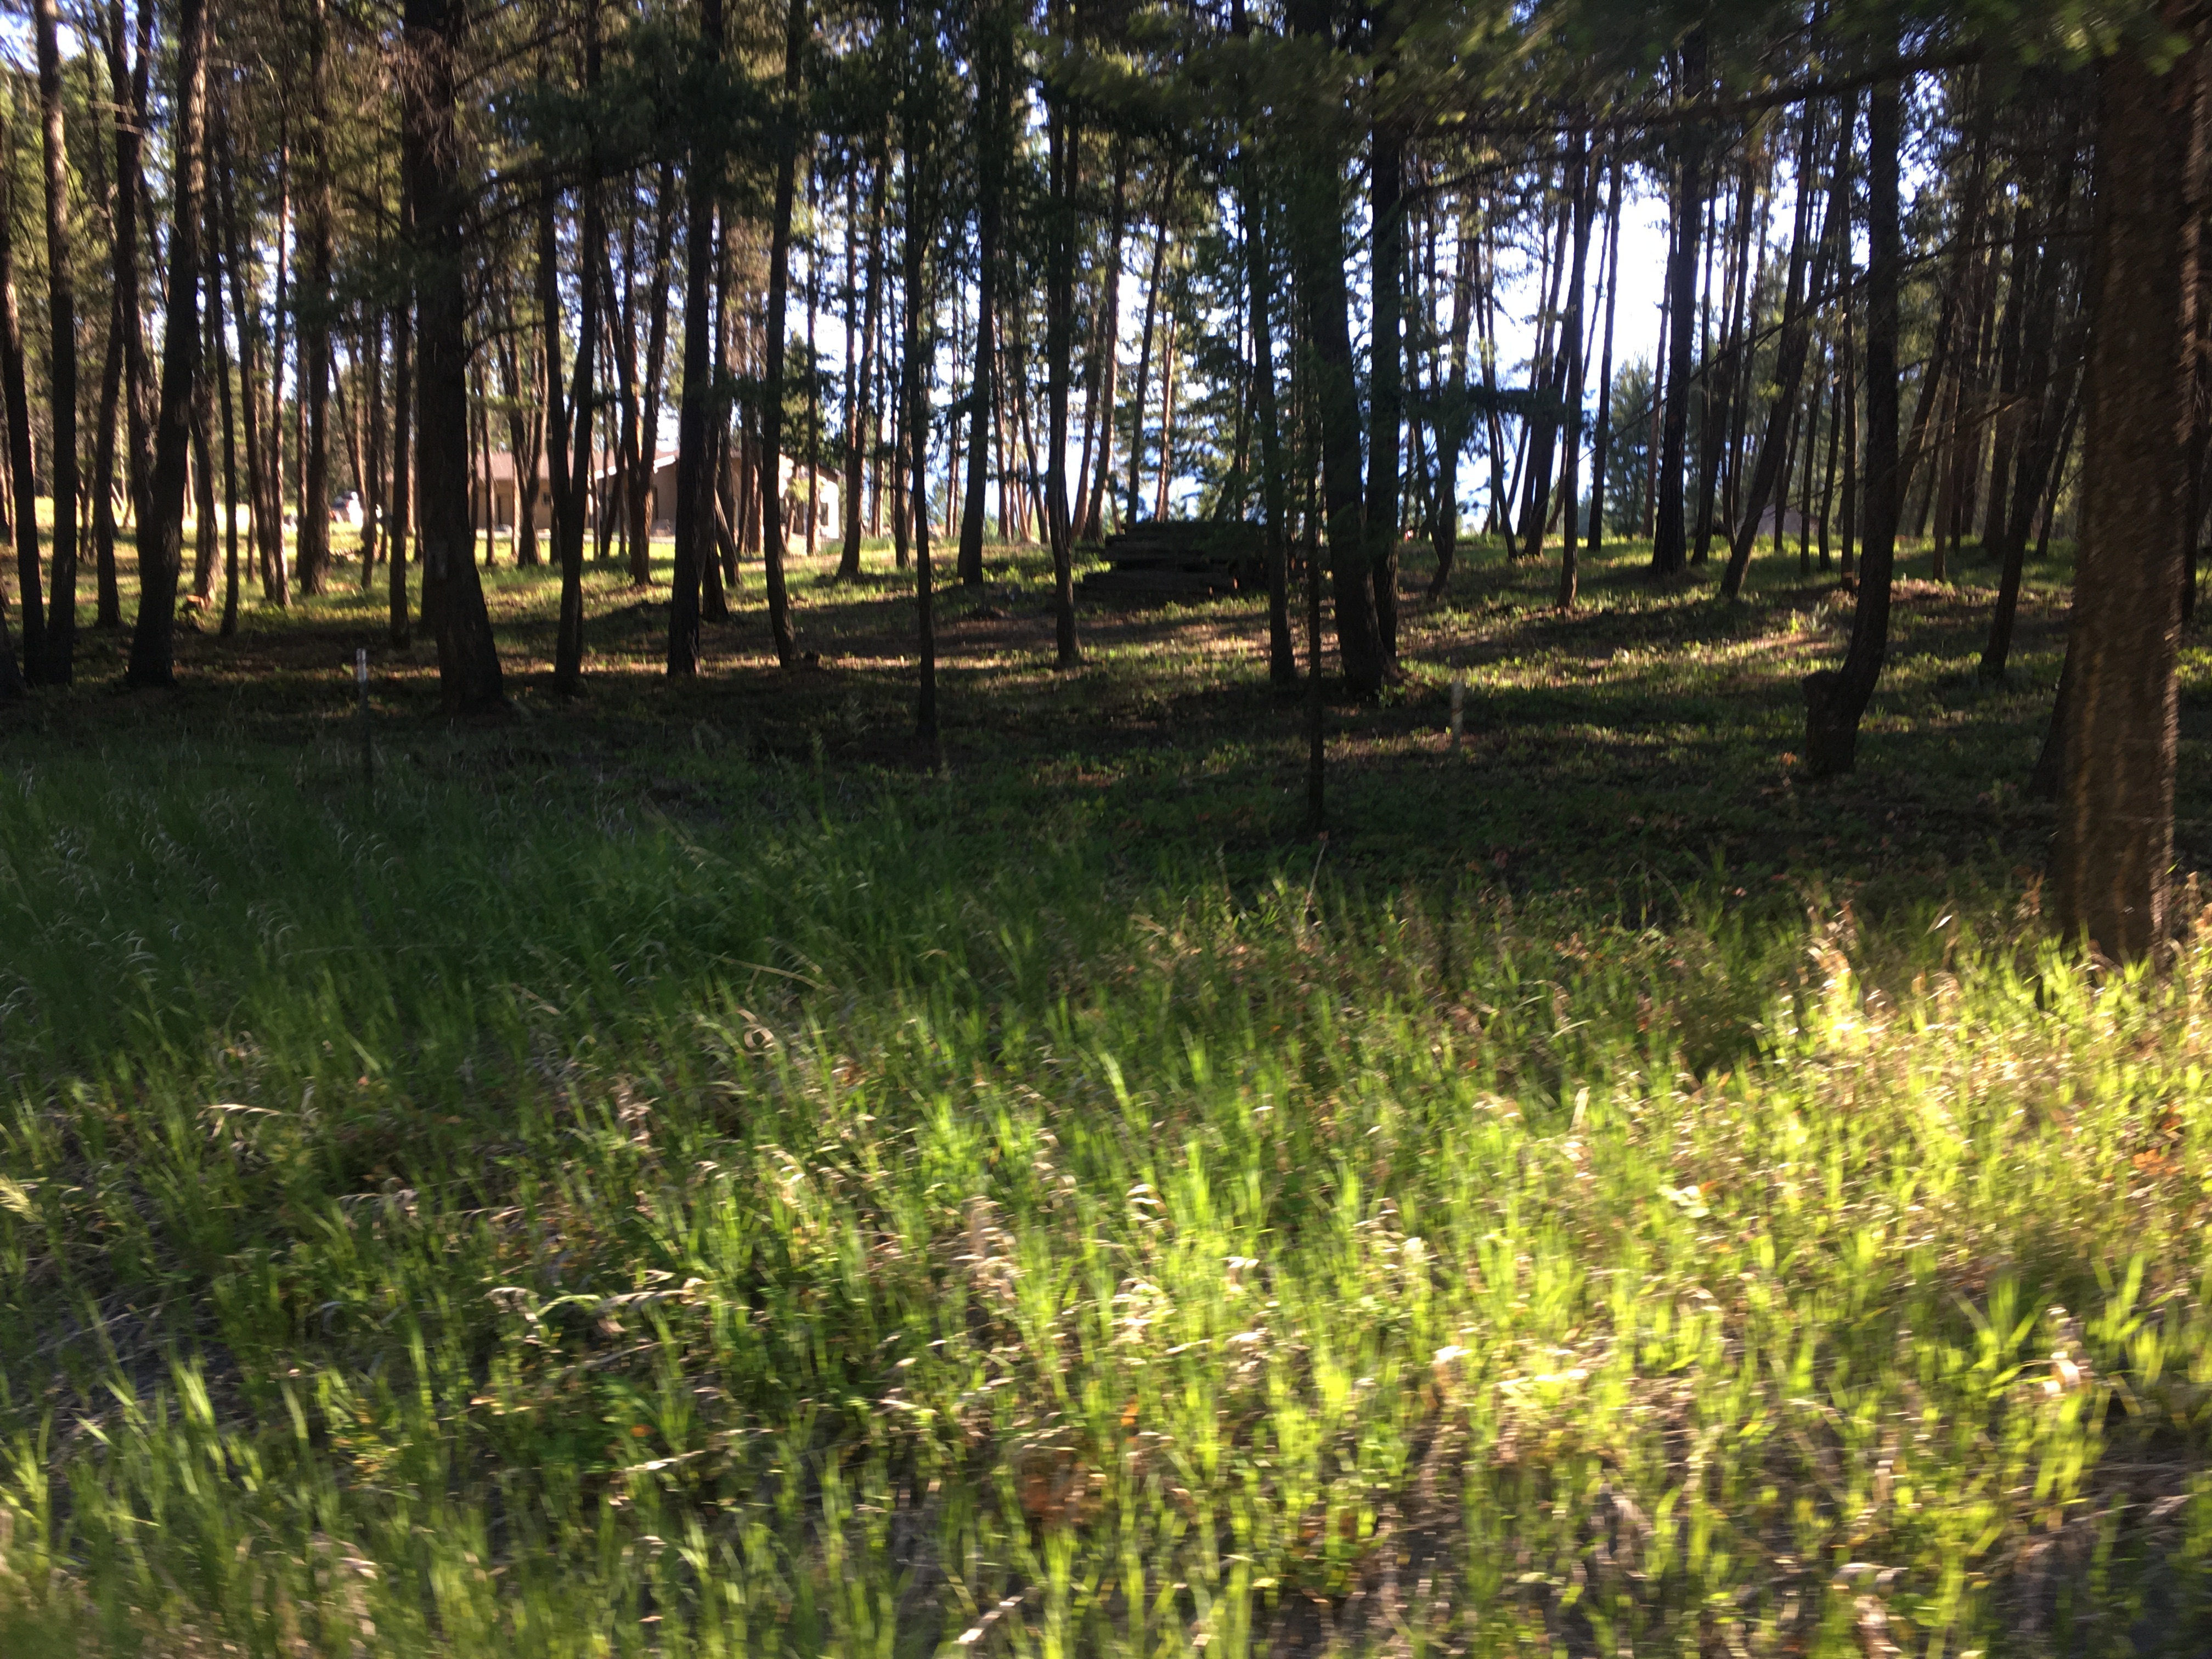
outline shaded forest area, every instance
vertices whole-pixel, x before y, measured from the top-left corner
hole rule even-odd
[[[2212,1643],[2212,1089],[2206,1081],[2212,682],[2194,617],[2206,508],[2205,19],[2185,6],[1632,9],[1602,0],[1191,6],[434,0],[38,0],[0,41],[0,1652],[35,1655],[2199,1655]]]

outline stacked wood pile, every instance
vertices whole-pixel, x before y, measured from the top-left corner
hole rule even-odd
[[[1151,603],[1192,602],[1265,586],[1262,527],[1245,521],[1152,520],[1139,523],[1107,539],[1103,550],[1109,568],[1086,576],[1081,586],[1084,597]]]

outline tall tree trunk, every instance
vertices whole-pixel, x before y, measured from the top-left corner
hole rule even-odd
[[[1117,394],[1119,311],[1123,243],[1127,224],[1127,142],[1117,141],[1115,146],[1115,176],[1110,197],[1109,230],[1085,384],[1085,434],[1078,483],[1083,493],[1077,540],[1095,543],[1102,538],[1104,495],[1112,471],[1113,407]],[[1094,429],[1098,441],[1094,470],[1092,447]]]
[[[1395,664],[1398,658],[1396,586],[1399,555],[1403,412],[1405,217],[1402,202],[1405,160],[1401,137],[1396,126],[1386,118],[1370,127],[1370,175],[1373,243],[1370,315],[1370,428],[1364,508],[1377,638],[1385,664]],[[1389,30],[1387,5],[1377,28]]]
[[[213,385],[204,366],[196,371],[191,389],[190,421],[191,467],[190,474],[195,532],[195,546],[192,592],[204,604],[212,599],[216,538],[212,452]],[[213,351],[204,320],[198,362],[203,366],[213,358]],[[206,216],[203,205],[198,211],[196,234],[204,240]],[[202,173],[201,194],[204,191],[204,146],[203,142],[196,165]]]
[[[2029,531],[2049,475],[2058,459],[2062,434],[2070,418],[2078,379],[2079,333],[2071,331],[2063,344],[2054,337],[2061,274],[2057,251],[2046,245],[2034,259],[2034,295],[2027,303],[2025,383],[2034,391],[2024,417],[2027,428],[2014,473],[2009,511],[1998,520],[2000,504],[1993,496],[1990,513],[1999,526],[1990,539],[2001,564],[2000,590],[1993,610],[1990,633],[1978,670],[1984,680],[2001,680],[2007,671]],[[2045,216],[2045,234],[2066,223],[2073,180],[2070,168],[2056,168],[2056,199]]]
[[[1684,478],[1692,340],[1696,321],[1695,296],[1701,228],[1705,207],[1705,152],[1707,136],[1700,125],[1691,121],[1680,129],[1674,207],[1674,237],[1668,276],[1672,307],[1665,368],[1667,399],[1657,450],[1657,497],[1652,558],[1652,570],[1662,575],[1685,568],[1687,551]],[[1700,27],[1691,31],[1679,53],[1679,97],[1701,102],[1708,93],[1705,34]]]
[[[726,451],[728,437],[727,404],[718,384],[708,402],[708,439],[703,477],[698,482],[699,511],[703,521],[697,529],[702,587],[702,620],[707,623],[726,623],[731,616],[724,556],[727,543],[721,512],[721,488],[728,472]],[[712,306],[708,343],[709,368],[727,371],[729,240],[720,224],[713,240]],[[734,584],[734,557],[726,568]]]
[[[584,647],[583,556],[594,459],[592,418],[597,344],[601,332],[597,273],[605,238],[599,186],[589,179],[580,186],[578,240],[579,327],[572,393],[564,410],[558,406],[561,313],[557,298],[557,249],[554,202],[550,192],[540,199],[540,281],[544,308],[549,397],[549,454],[554,468],[557,552],[562,574],[554,681],[557,690],[572,695],[580,688]],[[586,8],[584,25],[585,85],[587,93],[598,86],[600,56],[596,9]]]
[[[361,557],[362,592],[371,592],[377,558],[385,551],[386,514],[387,510],[386,466],[387,410],[386,401],[383,360],[384,316],[381,311],[373,307],[365,308],[362,333],[364,391],[367,403],[365,455],[359,479],[364,516]]]
[[[1259,431],[1266,542],[1270,679],[1280,687],[1297,684],[1297,672],[1289,611],[1288,534],[1285,466],[1278,406],[1274,361],[1274,270],[1266,233],[1267,205],[1258,179],[1258,161],[1248,144],[1240,159],[1240,226],[1244,241],[1249,307],[1253,337],[1255,417]]]
[[[1154,248],[1146,289],[1134,394],[1131,405],[1132,425],[1126,498],[1125,523],[1133,525],[1139,517],[1141,471],[1145,450],[1145,408],[1149,394],[1153,339],[1157,319],[1158,299],[1164,280],[1168,229],[1168,209],[1172,198],[1176,158],[1164,160]]]
[[[115,556],[116,521],[114,503],[117,411],[127,395],[125,417],[128,447],[126,470],[134,522],[143,526],[147,442],[146,390],[149,381],[138,257],[137,210],[143,193],[143,155],[153,15],[152,0],[143,0],[139,9],[139,48],[135,69],[131,61],[122,0],[110,0],[103,40],[114,104],[112,114],[115,175],[111,213],[113,295],[109,343],[103,368],[94,465],[94,550],[98,590],[97,626],[106,629],[122,624]]]
[[[1808,262],[1812,264],[1811,289],[1815,294],[1825,287],[1829,237],[1834,234],[1847,185],[1850,135],[1847,130],[1839,137],[1826,218],[1820,229],[1819,260],[1811,261],[1811,197],[1818,130],[1811,105],[1805,110],[1797,159],[1798,201],[1792,229],[1781,334],[1777,346],[1776,395],[1768,424],[1759,442],[1741,521],[1736,527],[1719,592],[1731,600],[1740,595],[1756,538],[1761,507],[1774,492],[1782,467],[1788,426],[1795,412],[1812,329],[1807,285]],[[1782,518],[1778,507],[1775,534],[1781,535]]]
[[[1475,308],[1474,296],[1476,239],[1472,221],[1474,210],[1468,198],[1460,203],[1449,349],[1449,377],[1436,399],[1441,407],[1434,424],[1436,473],[1430,518],[1430,534],[1436,563],[1426,597],[1432,603],[1443,598],[1455,563],[1459,531],[1458,470],[1471,427],[1468,407],[1468,349]]]
[[[1081,665],[1082,657],[1076,628],[1073,568],[1073,520],[1066,465],[1070,420],[1071,362],[1074,349],[1074,248],[1079,137],[1062,91],[1048,82],[1046,87],[1048,164],[1047,270],[1048,427],[1045,520],[1054,566],[1056,665],[1064,670]]]
[[[306,146],[307,266],[297,307],[301,384],[297,393],[304,413],[296,564],[301,592],[311,596],[325,591],[331,557],[329,537],[329,412],[331,351],[331,283],[333,230],[327,96],[327,21],[322,0],[313,0],[310,10],[311,52],[309,71],[310,121]]]
[[[711,434],[713,329],[711,284],[719,242],[714,228],[714,185],[720,172],[719,158],[702,145],[694,147],[687,175],[685,288],[673,575],[667,672],[672,678],[696,676],[700,660],[701,588],[706,569],[714,565]],[[701,59],[709,66],[720,63],[723,33],[722,0],[701,0]]]
[[[997,330],[1000,280],[1001,200],[1006,158],[1002,133],[1007,124],[1011,52],[1001,50],[1002,12],[988,4],[977,9],[975,139],[978,179],[976,313],[969,383],[965,486],[957,558],[957,580],[965,586],[981,586],[984,579],[982,552],[998,349]]]
[[[1620,261],[1623,161],[1616,144],[1612,158],[1607,206],[1606,297],[1595,434],[1593,442],[1587,544],[1593,555],[1602,549],[1607,481],[1612,435],[1611,403],[1613,353]]]
[[[1370,564],[1364,520],[1360,417],[1349,325],[1340,158],[1318,136],[1309,139],[1291,191],[1291,221],[1297,266],[1311,337],[1313,398],[1321,429],[1322,468],[1340,663],[1347,690],[1362,700],[1377,696],[1384,681],[1385,662],[1372,605]],[[1289,16],[1294,32],[1314,39],[1327,39],[1330,21],[1324,0],[1293,0]]]
[[[451,714],[504,707],[501,671],[478,574],[471,553],[468,441],[466,309],[462,236],[465,191],[459,173],[461,145],[455,122],[455,57],[464,21],[459,0],[404,0],[404,42],[409,72],[403,77],[402,143],[414,216],[418,349],[416,493],[422,551],[422,610],[437,641],[442,706]]]
[[[867,272],[859,361],[851,382],[846,419],[842,513],[843,544],[835,580],[842,582],[858,580],[861,571],[863,473],[871,447],[878,370],[877,341],[882,297],[888,156],[873,161],[869,200]],[[854,255],[848,234],[848,287]],[[848,339],[850,356],[851,320],[848,292]]]
[[[10,99],[0,99],[0,393],[3,393],[12,497],[11,504],[22,636],[21,675],[29,684],[42,684],[50,659],[46,638],[40,539],[36,510],[37,490],[21,315],[13,245],[17,154]]]
[[[149,517],[138,525],[142,590],[126,674],[132,686],[161,686],[173,684],[173,635],[178,586],[182,568],[183,508],[191,449],[193,406],[200,361],[199,258],[204,155],[200,137],[204,100],[204,0],[179,0],[177,84],[173,100],[174,161],[171,173],[174,214],[168,250],[168,278],[160,410],[155,430],[155,460],[145,504]]]
[[[1527,464],[1516,480],[1521,500],[1521,533],[1516,557],[1539,557],[1543,544],[1560,420],[1558,405],[1564,396],[1563,371],[1567,353],[1555,338],[1562,293],[1568,265],[1574,216],[1573,204],[1563,179],[1558,204],[1556,246],[1547,244],[1547,276],[1539,280],[1544,297],[1539,311],[1537,338],[1530,370],[1532,388],[1546,394],[1545,404],[1524,420],[1522,431]]]
[[[240,575],[238,544],[236,447],[234,423],[234,400],[223,313],[223,287],[226,246],[211,188],[205,188],[205,252],[211,266],[206,289],[210,337],[214,343],[214,374],[221,428],[224,560],[224,591],[220,633],[224,639],[235,637],[239,620]],[[210,167],[221,165],[210,125]]]
[[[921,319],[929,304],[924,292],[925,254],[931,210],[917,155],[926,141],[912,105],[919,94],[910,85],[904,94],[909,104],[903,137],[904,225],[902,258],[902,399],[912,538],[915,554],[919,665],[915,736],[926,749],[935,750],[939,743],[927,469],[928,407],[923,351],[935,352],[933,337],[925,345]]]
[[[115,500],[118,420],[122,414],[124,369],[123,340],[127,326],[122,293],[112,295],[106,340],[102,354],[99,395],[94,422],[90,493],[93,514],[93,546],[97,596],[95,628],[105,629],[121,626],[118,571],[116,556],[118,520]],[[146,520],[142,506],[134,517],[142,528]],[[113,216],[119,222],[119,207]]]
[[[820,380],[816,342],[820,246],[812,228],[806,240],[805,309],[805,378],[806,422],[803,447],[806,472],[806,555],[810,559],[817,554],[819,539]],[[820,168],[815,148],[810,143],[807,155],[808,222],[810,228],[818,225]]]
[[[66,117],[58,0],[33,0],[42,116],[50,354],[49,394],[51,489],[53,510],[51,563],[52,581],[46,619],[46,659],[37,676],[44,684],[67,684],[73,679],[80,476],[77,448],[76,313],[70,226],[70,184],[66,146]]]
[[[393,404],[392,461],[392,525],[387,556],[387,637],[394,648],[405,648],[411,640],[411,616],[407,572],[415,545],[413,506],[417,491],[413,486],[415,465],[410,446],[415,404],[413,353],[413,308],[410,296],[403,296],[393,312]],[[410,216],[402,204],[403,236]]]
[[[1595,204],[1595,181],[1589,177],[1586,135],[1578,132],[1574,138],[1575,154],[1571,167],[1574,242],[1570,298],[1563,330],[1562,349],[1571,356],[1565,373],[1565,424],[1562,450],[1563,553],[1557,603],[1561,611],[1571,609],[1577,597],[1577,501],[1583,426],[1586,345],[1583,323],[1589,246]]]
[[[1886,659],[1888,616],[1899,504],[1897,350],[1902,253],[1899,202],[1900,86],[1894,80],[1877,83],[1871,92],[1869,125],[1869,268],[1867,283],[1867,440],[1864,544],[1850,642],[1841,668],[1817,671],[1802,683],[1808,707],[1806,762],[1814,776],[1832,775],[1854,769],[1859,725]]]
[[[667,342],[676,182],[673,164],[663,164],[657,191],[659,211],[653,254],[645,380],[640,390],[641,428],[627,481],[632,583],[639,587],[649,585],[651,578],[651,538],[659,453],[659,423]]]
[[[1700,375],[1701,456],[1691,562],[1702,566],[1708,559],[1717,511],[1733,510],[1733,499],[1722,507],[1721,489],[1733,492],[1735,479],[1723,477],[1723,462],[1732,461],[1743,404],[1747,365],[1742,346],[1748,297],[1759,283],[1751,258],[1753,222],[1762,224],[1758,243],[1763,273],[1765,198],[1753,160],[1747,156],[1742,166],[1735,210],[1729,221],[1734,243],[1723,251],[1722,307],[1723,315],[1718,354],[1709,351]],[[1708,317],[1713,297],[1710,266],[1706,283]]]
[[[515,501],[514,532],[517,567],[535,568],[540,563],[536,525],[538,489],[536,447],[532,440],[532,422],[524,396],[525,386],[514,336],[503,331],[497,333],[495,353],[500,373],[502,399],[507,404],[507,422],[514,477]]]
[[[787,0],[783,84],[786,104],[785,125],[779,129],[772,216],[761,424],[763,446],[763,577],[773,640],[780,667],[788,670],[797,665],[797,654],[785,574],[786,538],[781,473],[783,443],[786,337],[793,215],[799,136],[790,125],[798,122],[807,25],[806,0]]]
[[[2079,551],[2069,649],[2072,679],[2065,709],[2064,767],[2051,873],[2060,931],[2123,963],[2147,956],[2168,938],[2178,742],[2177,667],[2184,546],[2197,527],[2185,522],[2203,199],[2203,25],[2181,0],[2167,0],[2163,22],[2189,46],[2162,76],[2128,52],[2105,59],[2098,71],[2100,127],[2093,252],[2097,319],[2087,358]]]

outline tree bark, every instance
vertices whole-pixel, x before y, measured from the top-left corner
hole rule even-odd
[[[903,140],[905,215],[902,249],[902,395],[913,544],[915,555],[919,663],[916,712],[916,738],[926,749],[935,750],[939,743],[927,471],[928,413],[921,319],[927,302],[922,289],[930,209],[923,187],[917,152],[925,141],[915,112],[909,106]],[[905,94],[910,106],[919,94],[909,86]]]
[[[322,0],[313,0],[309,11],[311,52],[309,71],[310,121],[306,144],[307,244],[306,279],[296,307],[304,437],[295,562],[301,592],[311,596],[325,592],[329,573],[329,409],[331,372],[331,270],[333,231],[327,89],[328,22]]]
[[[384,317],[374,306],[364,307],[362,364],[367,406],[365,449],[359,480],[364,514],[361,557],[362,592],[371,592],[377,558],[386,550],[387,415],[384,374]]]
[[[1310,335],[1312,396],[1320,428],[1323,497],[1340,664],[1347,691],[1363,700],[1378,696],[1385,677],[1385,660],[1372,604],[1371,564],[1365,535],[1359,407],[1349,326],[1340,158],[1323,137],[1308,138],[1291,182],[1290,214],[1295,261]],[[1324,0],[1293,0],[1288,17],[1294,33],[1320,40],[1329,36],[1329,17]]]
[[[193,408],[200,362],[199,259],[204,160],[200,132],[204,103],[204,0],[179,0],[177,87],[173,101],[174,158],[171,180],[174,214],[168,249],[168,277],[160,408],[155,438],[155,460],[145,504],[149,517],[137,526],[142,589],[126,673],[127,684],[140,687],[173,684],[173,634],[178,586],[182,568],[183,510],[192,439]]]
[[[1619,272],[1623,162],[1617,148],[1613,157],[1607,207],[1606,299],[1595,434],[1593,444],[1587,544],[1593,555],[1601,550],[1603,543],[1606,485],[1612,434],[1611,404],[1613,352]]]
[[[662,166],[656,197],[659,207],[653,249],[645,375],[636,399],[641,410],[638,441],[626,477],[632,585],[641,588],[651,582],[651,540],[659,453],[659,424],[667,343],[674,223],[675,170],[672,163]]]
[[[1117,393],[1119,310],[1123,242],[1126,231],[1128,148],[1126,141],[1115,143],[1114,185],[1110,195],[1109,232],[1085,385],[1085,436],[1078,480],[1083,505],[1075,538],[1080,542],[1096,542],[1102,538],[1105,491],[1112,471],[1113,406]],[[1092,444],[1094,430],[1097,445],[1094,470]]]
[[[1866,517],[1863,553],[1850,642],[1842,667],[1811,673],[1802,684],[1808,708],[1805,763],[1815,777],[1849,772],[1855,765],[1858,727],[1884,664],[1899,498],[1897,351],[1902,250],[1899,203],[1900,86],[1893,81],[1877,83],[1871,92],[1869,127],[1869,240],[1870,258],[1868,277]]]
[[[404,44],[409,72],[403,77],[402,145],[414,216],[418,349],[416,400],[419,450],[416,471],[423,565],[422,609],[437,640],[442,705],[449,714],[470,714],[505,707],[501,665],[471,548],[468,447],[466,307],[462,240],[465,191],[459,176],[460,142],[455,122],[455,56],[464,24],[460,0],[404,0]]]
[[[667,671],[672,677],[694,677],[699,668],[702,591],[705,571],[714,566],[711,425],[713,416],[712,353],[714,328],[711,284],[719,244],[713,188],[720,170],[719,159],[702,145],[693,148],[687,175],[686,258],[681,402],[679,405],[674,560]],[[700,56],[704,65],[719,66],[723,41],[722,0],[702,0]]]
[[[236,444],[234,425],[234,398],[223,314],[224,247],[212,187],[204,188],[205,252],[210,266],[206,286],[210,337],[214,343],[214,375],[221,428],[224,563],[224,592],[220,634],[225,640],[234,636],[238,629],[240,576],[238,544]],[[208,149],[210,167],[221,165],[210,125]]]
[[[761,417],[763,484],[763,575],[772,636],[779,665],[787,671],[796,666],[798,659],[785,574],[787,538],[782,497],[781,463],[784,420],[786,338],[793,216],[799,136],[792,125],[799,120],[803,55],[806,37],[806,0],[787,0],[783,78],[786,109],[777,137],[777,156],[772,211]]]
[[[37,677],[43,684],[68,684],[73,679],[80,476],[76,430],[77,374],[75,301],[69,209],[70,183],[66,145],[66,119],[58,0],[33,0],[42,118],[50,354],[49,394],[51,491],[53,507],[51,563],[52,580],[45,621],[46,655]]]
[[[1146,300],[1132,410],[1132,422],[1124,526],[1135,523],[1139,516],[1141,470],[1145,449],[1145,407],[1148,398],[1158,304],[1164,274],[1164,262],[1168,234],[1168,209],[1172,198],[1176,157],[1164,161],[1153,255],[1145,296]],[[1110,431],[1111,409],[1107,416]]]
[[[1404,149],[1398,128],[1386,118],[1370,126],[1370,184],[1373,245],[1370,307],[1370,430],[1364,511],[1377,638],[1385,664],[1395,664],[1398,657],[1396,590],[1399,552],[1403,416],[1405,221],[1403,205]]]
[[[863,537],[863,488],[876,392],[877,337],[881,301],[887,166],[880,157],[873,162],[869,193],[867,271],[857,363],[849,363],[853,355],[852,275],[857,258],[854,229],[848,226],[847,333],[848,364],[848,397],[845,413],[843,500],[841,503],[843,539],[836,582],[856,581],[861,573],[861,544]],[[857,184],[848,209],[857,208]]]
[[[978,191],[975,332],[969,382],[966,475],[957,562],[957,578],[963,586],[981,586],[984,578],[982,551],[998,353],[1002,200],[1008,148],[1011,42],[1005,40],[1008,22],[997,5],[984,5],[976,9],[974,60],[976,87],[975,127]]]
[[[1587,135],[1577,132],[1571,170],[1574,237],[1569,303],[1563,325],[1562,350],[1569,355],[1565,374],[1565,411],[1561,473],[1561,497],[1564,506],[1561,574],[1556,597],[1559,610],[1571,610],[1577,599],[1577,527],[1578,466],[1582,441],[1585,346],[1583,322],[1588,256],[1595,198],[1589,167]]]
[[[2064,769],[2051,875],[2059,931],[2120,962],[2144,957],[2168,937],[2178,737],[2177,659],[2186,512],[2203,181],[2203,27],[2183,0],[2167,0],[2166,27],[2189,37],[2188,50],[2161,76],[2129,53],[2106,58],[2098,70],[2100,131],[2093,252],[2097,317],[2086,368],[2081,531],[2069,645],[2073,680],[2065,711]]]
[[[1054,567],[1056,666],[1066,671],[1081,665],[1082,657],[1076,626],[1073,570],[1073,519],[1066,465],[1075,318],[1074,267],[1079,135],[1061,89],[1048,82],[1044,90],[1047,106],[1049,222],[1047,227],[1047,443],[1045,520]]]
[[[21,675],[28,684],[42,684],[47,665],[40,538],[36,514],[37,489],[20,308],[13,249],[16,150],[9,100],[0,100],[0,161],[4,161],[4,196],[0,196],[0,392],[4,393],[15,551],[22,636]]]
[[[1691,365],[1700,232],[1705,213],[1705,131],[1693,121],[1680,131],[1674,208],[1674,236],[1668,275],[1672,307],[1666,364],[1666,403],[1657,451],[1657,496],[1651,568],[1658,574],[1674,574],[1685,568],[1687,551],[1683,471],[1687,429],[1688,399],[1692,392]],[[1702,27],[1692,30],[1680,52],[1680,93],[1690,100],[1702,99],[1707,91],[1706,42]]]

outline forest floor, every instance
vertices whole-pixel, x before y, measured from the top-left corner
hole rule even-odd
[[[1550,607],[1551,574],[1476,546],[1437,604],[1408,562],[1399,685],[1328,712],[1328,839],[1306,832],[1304,705],[1268,685],[1259,603],[1082,611],[1085,668],[1054,672],[1047,562],[1033,550],[994,549],[984,587],[944,595],[941,755],[912,744],[913,601],[880,552],[853,587],[802,560],[793,582],[806,672],[774,668],[755,570],[696,683],[661,678],[665,593],[592,569],[586,693],[552,691],[550,574],[490,574],[513,714],[458,726],[439,718],[432,647],[389,647],[383,595],[354,589],[182,638],[175,691],[120,691],[121,636],[82,635],[77,682],[0,718],[0,1651],[418,1654],[2202,1653],[2212,1638],[2212,1093],[2205,1073],[2212,952],[2192,942],[2161,975],[2101,974],[2043,936],[2037,898],[2051,810],[2022,797],[2055,683],[2064,590],[2036,571],[2008,682],[1977,680],[1991,572],[1970,554],[1950,583],[1906,560],[1888,666],[1850,779],[1802,777],[1800,675],[1839,654],[1850,599],[1794,556],[1761,556],[1745,602],[1718,603],[1709,571],[1655,583],[1632,545],[1592,562],[1576,614]],[[2212,658],[2185,651],[2180,846],[2191,870],[2212,860]],[[376,781],[362,781],[353,657],[370,651]],[[1453,672],[1468,678],[1465,743],[1445,736]]]

